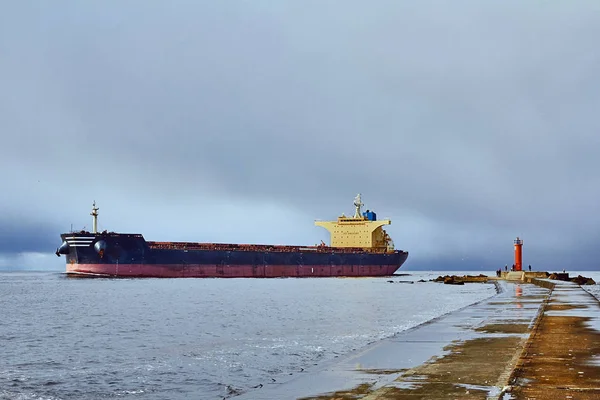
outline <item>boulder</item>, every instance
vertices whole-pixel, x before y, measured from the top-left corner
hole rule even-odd
[[[596,284],[594,280],[592,278],[584,277],[580,275],[576,276],[578,277],[572,278],[571,277],[571,282],[573,282],[579,285],[594,285]]]
[[[456,279],[456,277],[454,276],[449,276],[444,279],[444,284],[451,284],[460,285],[464,285],[464,281]]]
[[[556,272],[549,275],[548,278],[554,280],[566,281],[570,281],[571,280],[569,277],[569,273],[556,273]]]

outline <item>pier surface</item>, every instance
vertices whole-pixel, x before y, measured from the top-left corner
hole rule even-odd
[[[548,301],[545,305],[515,370],[513,374],[514,387],[511,393],[512,399],[534,399],[538,400],[551,399],[600,399],[600,305],[597,299],[575,284],[568,282],[556,282]]]
[[[362,350],[334,360],[313,370],[304,373],[287,382],[270,384],[237,397],[236,399],[269,399],[336,400],[357,399],[372,400],[395,399],[538,399],[600,399],[600,305],[597,299],[574,283],[533,279],[535,283],[512,282],[505,280],[497,280],[500,294],[401,333],[393,337],[373,344]]]

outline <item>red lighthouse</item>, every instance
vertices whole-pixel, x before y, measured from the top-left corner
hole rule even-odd
[[[522,240],[518,237],[514,240],[515,258],[515,271],[522,271],[522,250],[523,240]]]

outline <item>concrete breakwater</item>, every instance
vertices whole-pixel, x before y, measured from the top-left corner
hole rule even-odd
[[[267,391],[253,393],[251,397],[257,399],[347,400],[352,399],[378,400],[387,399],[557,399],[600,399],[600,302],[570,279],[550,279],[548,275],[537,272],[538,276],[523,276],[514,281],[511,276],[497,277],[472,276],[454,277],[454,281],[483,282],[496,285],[499,293],[492,297],[424,324],[372,345],[358,352],[350,354],[319,370]]]
[[[557,280],[542,308],[539,316],[515,368],[511,376],[510,398],[515,399],[596,399],[600,398],[600,304],[598,300],[575,283],[567,280]]]
[[[592,278],[579,275],[576,277],[570,277],[568,273],[559,273],[555,272],[551,273],[547,272],[540,272],[512,271],[510,272],[502,272],[498,277],[493,277],[482,274],[478,275],[448,275],[440,276],[430,281],[441,282],[448,284],[458,284],[482,282],[486,282],[499,279],[514,280],[519,280],[525,282],[532,283],[532,280],[537,279],[536,284],[544,286],[543,279],[555,280],[573,282],[579,285],[593,285],[597,283]]]
[[[365,394],[359,395],[353,390],[334,393],[312,399],[342,399],[359,398],[371,400],[396,399],[445,399],[449,398],[472,399],[596,399],[600,397],[600,304],[597,299],[582,289],[580,285],[593,284],[591,278],[581,277],[571,278],[566,274],[547,274],[546,278],[523,276],[525,284],[503,280],[504,294],[462,311],[456,314],[483,312],[480,322],[470,318],[462,328],[484,334],[478,337],[454,339],[444,348],[445,354],[431,358],[421,365],[401,372],[393,382],[371,391],[364,386],[360,388]],[[474,282],[487,281],[481,276],[473,277],[441,276],[435,281],[448,283],[449,278],[453,281]]]

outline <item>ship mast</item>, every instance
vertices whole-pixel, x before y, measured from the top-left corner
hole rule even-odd
[[[97,232],[97,222],[98,212],[99,208],[96,207],[95,200],[93,203],[92,213],[90,214],[93,218],[93,231],[92,233],[96,234]]]
[[[356,209],[354,217],[355,218],[360,218],[362,217],[361,212],[361,207],[364,205],[361,200],[361,196],[360,193],[355,197],[354,202]]]

